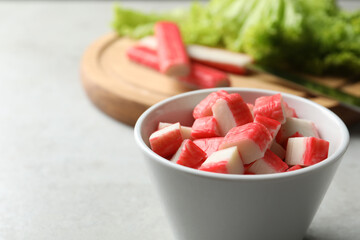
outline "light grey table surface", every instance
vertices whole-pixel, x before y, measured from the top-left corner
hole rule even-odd
[[[82,88],[79,77],[79,66],[82,55],[87,46],[97,38],[109,32],[112,15],[113,2],[89,1],[55,1],[51,2],[41,1],[0,1],[0,240],[24,239],[29,240],[62,239],[93,240],[97,239],[108,240],[122,239],[161,240],[173,239],[170,229],[140,152],[135,144],[132,128],[109,118],[96,109],[89,101]],[[308,232],[306,239],[360,239],[360,158],[360,123],[350,128],[351,136],[351,144],[320,208]],[[169,9],[178,6],[186,6],[188,2],[146,2],[132,1],[123,5],[145,10]]]

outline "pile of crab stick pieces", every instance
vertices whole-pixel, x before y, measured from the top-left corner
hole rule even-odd
[[[158,155],[169,160],[174,163],[199,170],[218,173],[237,174],[263,174],[278,173],[296,170],[321,162],[328,157],[329,142],[320,138],[318,131],[314,123],[308,120],[299,118],[294,108],[290,107],[283,99],[281,93],[270,96],[264,96],[257,98],[254,104],[246,103],[239,93],[229,93],[223,90],[219,90],[210,94],[195,106],[193,110],[193,116],[194,120],[192,126],[183,126],[179,122],[173,123],[159,122],[157,128],[149,137],[150,148]]]
[[[134,46],[128,49],[127,55],[130,60],[176,79],[191,88],[198,89],[220,87],[227,87],[231,85],[228,77],[228,73],[241,74],[246,74],[246,65],[250,64],[253,60],[250,56],[244,54],[231,52],[223,49],[213,48],[197,45],[189,45],[185,46],[179,28],[175,23],[169,22],[159,22],[155,24],[154,31],[155,35],[143,38]]]

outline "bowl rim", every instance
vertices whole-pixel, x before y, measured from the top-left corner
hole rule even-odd
[[[253,88],[225,87],[217,88],[195,90],[183,93],[167,98],[155,104],[147,109],[138,119],[134,128],[134,135],[136,142],[144,153],[151,159],[165,166],[181,172],[201,177],[226,180],[246,180],[251,181],[280,179],[293,177],[309,173],[316,171],[341,159],[348,147],[350,139],[349,132],[344,122],[334,113],[330,110],[308,99],[291,94],[277,91]],[[202,171],[177,164],[175,164],[164,158],[158,155],[149,148],[142,138],[141,133],[143,123],[149,114],[158,108],[173,101],[184,98],[203,93],[209,93],[221,90],[232,92],[252,92],[271,95],[279,93],[286,97],[293,98],[298,101],[303,101],[307,104],[311,105],[325,112],[340,128],[340,130],[343,140],[340,145],[334,153],[326,159],[318,163],[302,169],[294,171],[269,174],[248,175],[240,174],[224,174]]]

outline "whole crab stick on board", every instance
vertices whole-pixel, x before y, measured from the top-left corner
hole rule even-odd
[[[133,61],[151,68],[156,70],[159,71],[158,57],[155,50],[142,46],[136,46],[128,49],[126,53],[128,58],[132,60]]]
[[[192,44],[188,44],[186,48],[188,56],[193,60],[203,64],[209,66],[219,69],[226,72],[238,74],[246,74],[246,66],[252,63],[253,59],[249,56],[245,54],[232,52],[227,50],[221,49]],[[153,36],[149,36],[139,40],[139,45],[155,50],[157,49],[158,45],[157,39]]]
[[[226,87],[230,86],[230,82],[226,73],[210,67],[206,66],[202,64],[193,62],[191,65],[191,71],[189,75],[187,76],[179,77],[178,79],[183,82],[187,85],[192,88],[203,88]]]
[[[170,76],[175,76],[175,77],[188,75],[190,72],[190,61],[178,27],[175,23],[169,22],[159,22],[155,24],[155,33],[156,41],[158,42],[157,53],[159,61],[159,66],[160,72]]]
[[[230,82],[226,73],[216,69],[208,67],[198,63],[192,63],[190,68],[191,72],[188,76],[178,77],[176,79],[193,88],[202,88],[226,87],[230,86]],[[159,60],[158,56],[155,50],[150,49],[143,46],[133,46],[127,50],[127,55],[129,59],[142,65],[147,66],[160,72]]]

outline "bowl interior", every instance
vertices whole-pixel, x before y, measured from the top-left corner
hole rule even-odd
[[[220,89],[210,89],[208,90],[201,90],[189,92],[172,97],[157,104],[148,109],[139,119],[135,131],[139,131],[143,141],[149,148],[149,143],[148,139],[151,133],[155,131],[160,121],[165,122],[179,122],[185,126],[191,126],[193,121],[192,111],[195,106],[210,93]],[[284,99],[290,107],[294,107],[299,117],[313,121],[318,129],[321,137],[322,138],[330,142],[329,157],[336,153],[339,154],[344,152],[347,146],[349,139],[347,128],[343,122],[331,111],[313,102],[303,98],[288,94],[282,93]],[[242,96],[245,102],[254,104],[256,98],[266,95],[272,95],[278,93],[278,92],[256,89],[230,88],[222,88],[230,93],[237,92]]]

